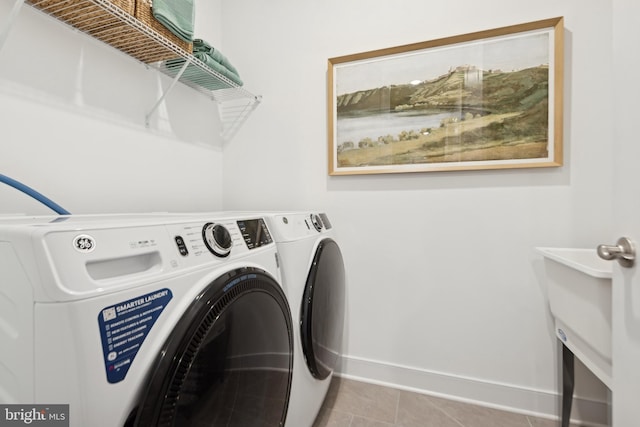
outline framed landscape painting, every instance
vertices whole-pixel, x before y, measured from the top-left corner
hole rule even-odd
[[[554,167],[562,166],[563,56],[563,18],[545,20],[329,59],[328,92],[329,175],[338,175],[517,168]]]

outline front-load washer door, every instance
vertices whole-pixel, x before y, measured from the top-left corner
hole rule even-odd
[[[344,325],[345,299],[345,273],[342,255],[338,245],[334,240],[328,238],[321,241],[317,248],[313,259],[304,290],[300,316],[301,332],[301,341],[306,362],[311,374],[316,378],[322,380],[331,375],[335,367],[340,351]]]
[[[283,426],[287,412],[292,372],[292,336],[291,317],[286,299],[279,284],[267,273],[256,268],[244,267],[230,272],[213,281],[194,301],[184,314],[167,340],[159,354],[136,412],[132,414],[130,424],[139,427],[162,426],[219,426],[232,427]]]

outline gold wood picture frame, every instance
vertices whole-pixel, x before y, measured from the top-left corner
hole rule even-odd
[[[341,175],[493,169],[555,167],[562,166],[563,106],[563,17],[544,20],[328,59],[328,101],[329,175]]]

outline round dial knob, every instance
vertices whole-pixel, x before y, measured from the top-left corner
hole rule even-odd
[[[219,257],[225,257],[229,255],[232,247],[232,241],[231,236],[227,228],[220,224],[211,223],[207,223],[203,228],[202,234],[206,247],[215,255]]]
[[[314,227],[317,231],[321,231],[323,226],[323,224],[321,218],[316,214],[311,214],[310,217],[311,222]]]

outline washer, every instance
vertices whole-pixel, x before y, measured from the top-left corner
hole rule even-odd
[[[67,416],[71,427],[194,426],[206,419],[206,426],[284,426],[288,406],[293,368],[293,330],[289,307],[281,285],[275,244],[264,219],[258,216],[241,217],[136,215],[74,216],[0,219],[0,404],[16,403],[40,411],[54,404],[69,405]]]
[[[344,326],[345,306],[345,269],[342,255],[330,222],[326,214],[296,212],[270,214],[266,215],[267,223],[272,232],[280,255],[283,286],[289,302],[294,322],[294,361],[292,391],[286,425],[292,427],[308,427],[312,425],[325,398],[340,353]]]

